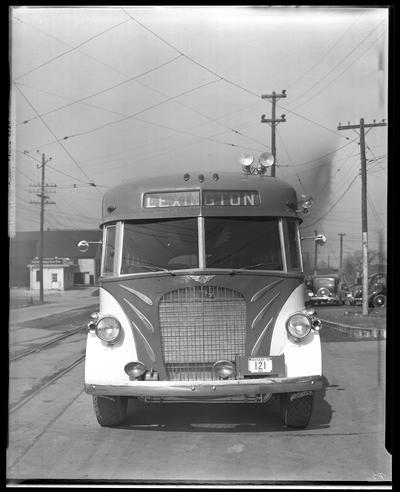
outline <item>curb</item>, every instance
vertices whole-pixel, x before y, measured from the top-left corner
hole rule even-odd
[[[384,339],[386,339],[386,329],[372,328],[363,328],[346,325],[341,323],[337,323],[320,318],[320,319],[324,326],[349,334],[357,338]]]

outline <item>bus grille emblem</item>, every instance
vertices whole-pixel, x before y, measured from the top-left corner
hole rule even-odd
[[[189,278],[191,278],[193,280],[202,284],[204,284],[213,279],[214,277],[215,279],[215,275],[203,275],[195,276],[190,275]]]

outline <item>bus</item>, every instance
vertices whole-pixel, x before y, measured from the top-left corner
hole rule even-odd
[[[310,202],[306,196],[299,200],[293,187],[279,179],[265,174],[265,159],[255,166],[253,156],[241,156],[242,170],[234,171],[177,173],[155,177],[144,177],[125,182],[107,191],[102,202],[102,256],[99,283],[99,311],[91,315],[87,333],[84,391],[92,396],[95,415],[100,426],[119,426],[126,417],[128,400],[136,399],[146,403],[215,402],[265,403],[271,398],[278,398],[283,425],[290,427],[306,428],[311,416],[315,392],[322,388],[321,346],[319,332],[321,323],[313,309],[306,309],[304,299],[304,278],[299,230],[302,214]],[[88,241],[81,241],[78,246],[83,251],[89,247]]]

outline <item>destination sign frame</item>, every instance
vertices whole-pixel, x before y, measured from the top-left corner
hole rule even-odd
[[[201,206],[210,207],[252,207],[260,205],[260,196],[258,191],[254,190],[202,190],[201,194],[199,190],[188,190],[184,191],[178,190],[176,191],[146,192],[143,196],[143,208],[147,209],[152,208],[158,209],[163,208],[176,208]]]

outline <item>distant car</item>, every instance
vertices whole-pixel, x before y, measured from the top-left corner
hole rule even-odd
[[[345,303],[349,289],[347,283],[337,275],[332,274],[330,275],[314,275],[305,281],[307,304],[315,305],[318,304],[334,304],[339,305]]]
[[[387,289],[386,284],[386,273],[378,273],[369,277],[368,294],[368,303],[370,307],[382,307],[386,306]],[[353,286],[348,296],[348,300],[349,304],[353,305],[362,304],[362,293],[363,285],[359,283]]]

